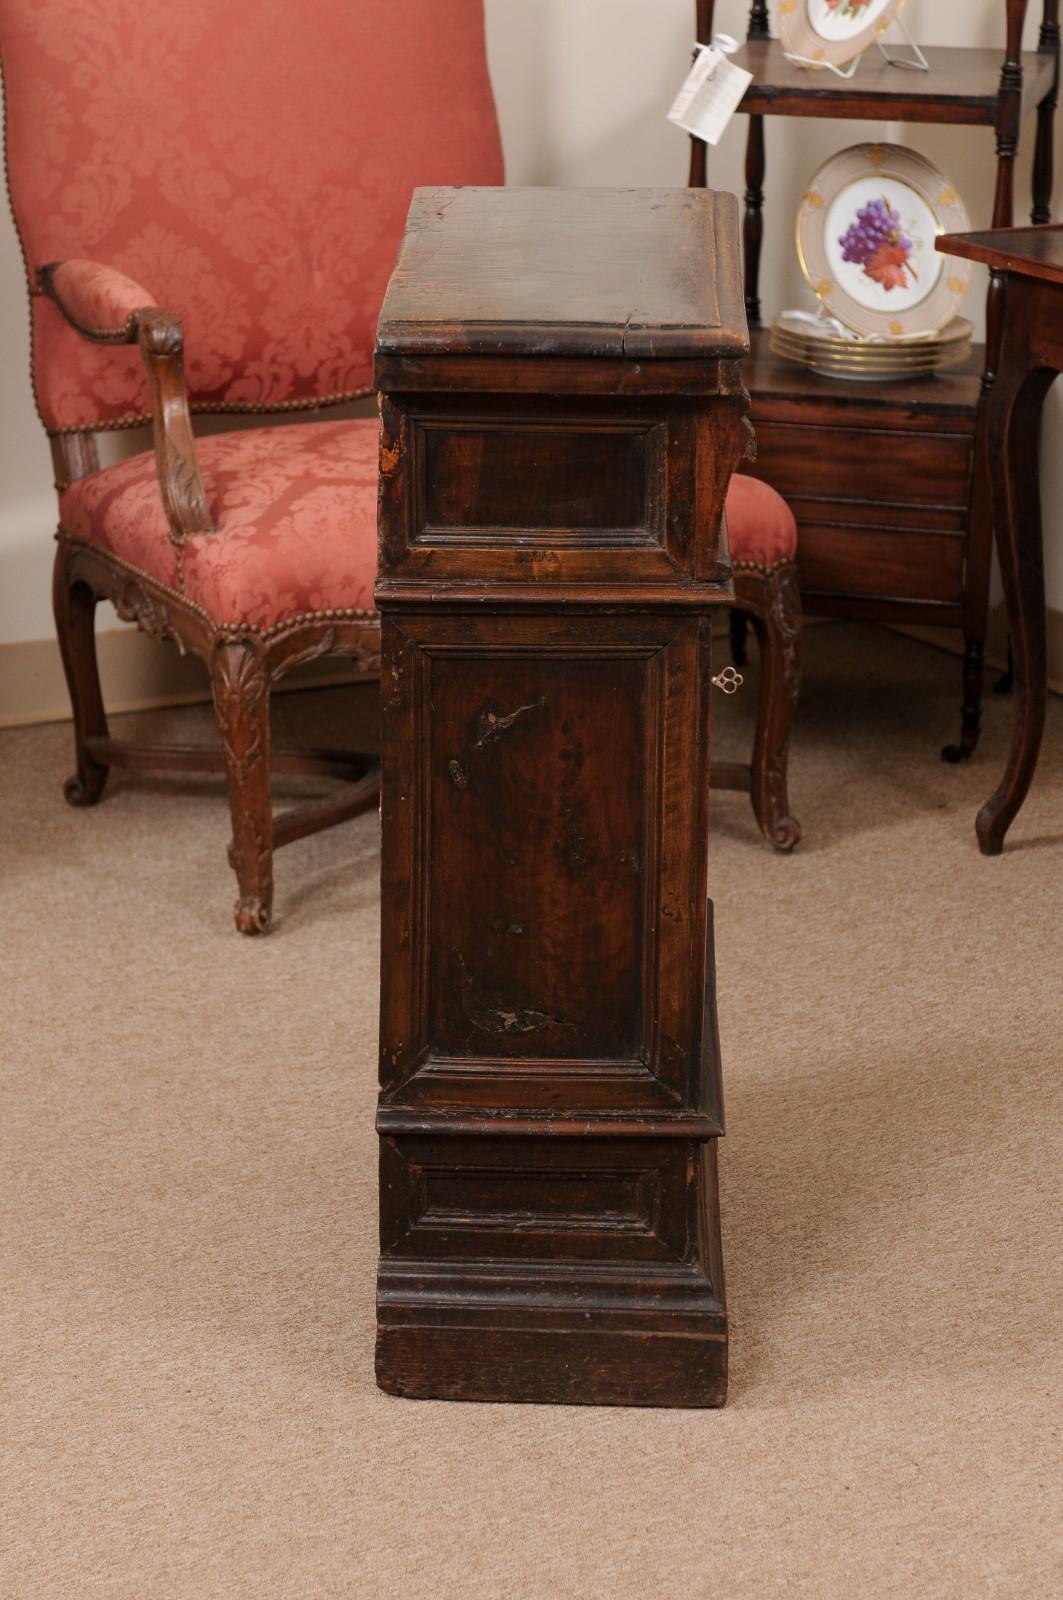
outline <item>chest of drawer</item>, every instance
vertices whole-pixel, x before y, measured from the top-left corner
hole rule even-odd
[[[826,428],[759,420],[753,411],[758,447],[757,460],[751,470],[777,488],[788,500],[805,499],[833,507],[832,520],[845,520],[845,505],[901,508],[905,523],[910,521],[911,508],[923,508],[934,519],[946,512],[965,520],[969,496],[973,439],[965,434],[862,428]],[[892,519],[885,514],[877,519],[887,526]]]

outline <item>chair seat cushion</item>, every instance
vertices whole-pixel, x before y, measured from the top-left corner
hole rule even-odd
[[[306,613],[329,610],[372,611],[376,563],[378,425],[375,419],[323,422],[227,432],[198,440],[197,454],[216,531],[188,538],[179,549],[174,546],[159,492],[153,451],[138,455],[75,482],[59,497],[63,533],[101,548],[198,605],[216,623],[248,624],[265,631]]]
[[[767,484],[744,474],[737,474],[732,478],[726,500],[726,511],[731,555],[733,562],[769,568],[782,561],[794,560],[797,548],[797,527],[793,513],[781,495]]]

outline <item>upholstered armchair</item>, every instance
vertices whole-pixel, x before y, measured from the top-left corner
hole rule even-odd
[[[60,512],[54,592],[57,629],[73,705],[76,769],[65,790],[72,805],[94,805],[113,765],[225,770],[229,786],[238,929],[261,934],[271,925],[274,848],[376,804],[379,772],[370,760],[333,752],[270,752],[270,687],[297,663],[325,655],[349,656],[370,672],[378,666],[378,629],[372,598],[376,559],[377,423],[319,419],[194,438],[193,414],[314,412],[370,393],[374,327],[415,184],[500,183],[500,140],[485,61],[481,0],[388,0],[386,7],[343,0],[225,0],[0,0],[9,186],[31,293],[34,395],[53,448]],[[146,747],[110,737],[96,667],[93,614],[101,597],[147,632],[201,655],[210,669],[221,749]],[[270,777],[276,770],[325,773],[350,780],[338,799],[273,818]],[[96,435],[152,422],[155,450],[101,468]]]

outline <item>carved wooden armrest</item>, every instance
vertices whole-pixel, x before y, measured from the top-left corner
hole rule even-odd
[[[152,392],[154,444],[160,491],[174,542],[180,544],[190,535],[214,531],[196,454],[183,367],[183,329],[178,317],[153,304],[147,291],[119,271],[88,260],[73,260],[41,266],[38,275],[42,292],[56,304],[68,322],[85,338],[101,344],[138,344],[144,361]]]

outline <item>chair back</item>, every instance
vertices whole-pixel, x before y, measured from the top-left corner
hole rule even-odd
[[[137,349],[94,346],[79,336],[38,290],[37,269],[50,262],[83,257],[122,270],[185,323],[187,377],[193,410],[264,411],[328,403],[368,392],[376,318],[399,245],[413,186],[502,182],[501,149],[485,54],[482,0],[79,0],[0,0],[7,176],[31,291],[34,384],[39,410],[49,430],[134,425],[151,411],[146,379]]]

